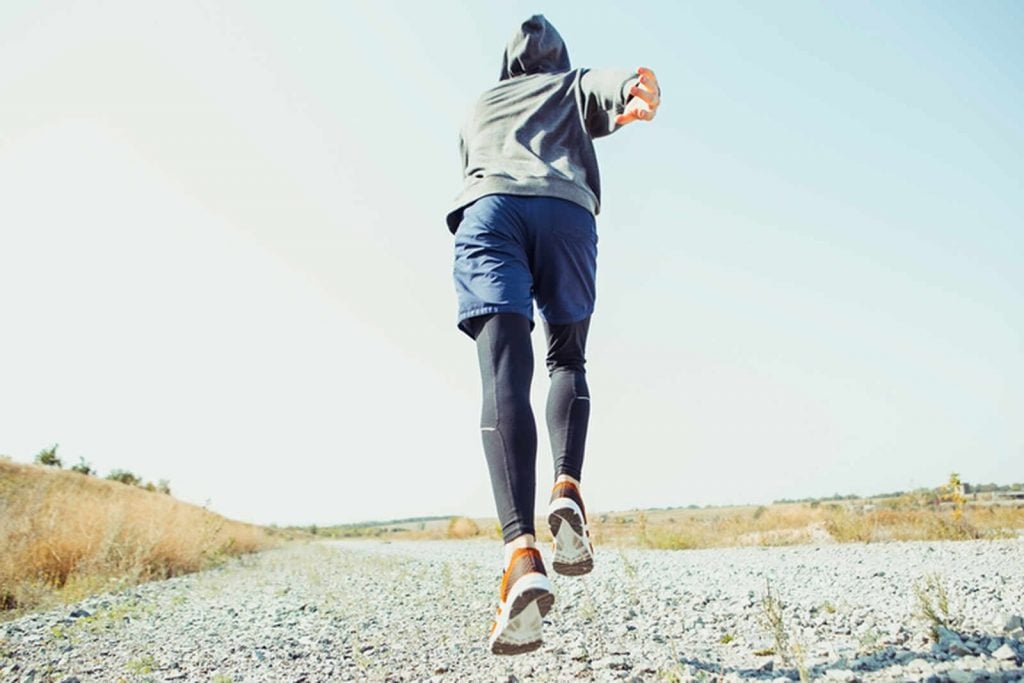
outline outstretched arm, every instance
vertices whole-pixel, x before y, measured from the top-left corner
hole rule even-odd
[[[639,78],[638,83],[632,86],[629,92],[633,97],[628,101],[624,112],[616,117],[615,123],[619,125],[625,125],[634,121],[652,121],[660,104],[660,89],[654,72],[646,67],[639,67],[637,73]]]
[[[642,66],[635,71],[620,69],[607,69],[585,70],[580,78],[578,96],[584,124],[589,134],[595,138],[609,135],[624,125],[638,120],[651,121],[660,103],[660,89],[653,71]]]

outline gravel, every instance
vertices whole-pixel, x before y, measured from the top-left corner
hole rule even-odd
[[[497,541],[404,542],[337,542],[289,546],[231,562],[215,570],[149,584],[0,624],[0,681],[85,683],[89,681],[285,681],[291,683],[337,680],[456,681],[642,680],[682,681],[797,680],[801,677],[830,681],[1015,681],[1024,679],[1024,539],[1002,541],[856,544],[677,551],[598,549],[595,571],[582,579],[552,575],[557,597],[545,627],[545,646],[537,652],[510,658],[489,656],[485,642],[500,579],[500,547]],[[917,616],[927,602],[937,619]]]

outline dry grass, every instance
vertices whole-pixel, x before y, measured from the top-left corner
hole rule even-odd
[[[462,539],[476,537],[481,533],[478,525],[474,520],[464,517],[452,517],[448,525],[447,532],[447,538]]]
[[[666,510],[602,515],[591,521],[593,534],[597,542],[619,545],[677,549],[757,545],[762,546],[787,545],[817,542],[873,542],[899,540],[955,540],[1014,537],[1024,526],[1024,507],[966,506],[958,510],[945,506],[923,505],[907,500],[893,500],[883,504],[817,504],[795,503],[756,507]]]
[[[636,511],[593,515],[589,521],[594,543],[622,547],[642,547],[662,549],[684,549],[747,546],[779,546],[811,543],[874,542],[901,540],[957,540],[1012,537],[1024,528],[1024,506],[1002,506],[968,502],[963,505],[935,504],[933,497],[908,495],[900,498],[824,503],[783,503],[766,506],[747,506]],[[338,538],[377,538],[393,540],[442,540],[452,538],[501,538],[500,528],[495,519],[473,519],[454,517],[411,522],[353,525],[320,530],[320,535]],[[538,542],[551,542],[545,518],[537,518],[536,525]]]
[[[72,472],[0,460],[0,536],[4,549],[0,559],[0,608],[11,614],[63,600],[72,600],[93,592],[147,580],[167,577],[206,568],[229,556],[259,550],[274,542],[262,528],[226,519],[204,509],[177,500],[168,495]]]

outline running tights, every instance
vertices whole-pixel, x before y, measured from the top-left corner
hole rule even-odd
[[[529,320],[520,314],[501,313],[477,317],[468,321],[477,345],[483,392],[481,424],[482,439],[503,536],[506,543],[523,534],[534,534],[534,504],[536,484],[537,431],[530,401],[530,390],[534,366]],[[585,348],[589,323],[588,319],[565,325],[544,324],[548,345],[547,362],[550,384],[546,408],[546,419],[551,441],[555,477],[563,473],[580,480],[589,417],[590,397],[585,376]]]

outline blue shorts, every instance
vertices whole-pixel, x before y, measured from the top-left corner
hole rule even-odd
[[[517,313],[529,318],[532,328],[534,299],[544,321],[554,324],[568,324],[587,318],[593,313],[595,301],[597,238],[595,220],[590,211],[572,202],[558,198],[499,194],[485,196],[466,208],[455,236],[454,279],[458,302],[458,326],[469,335],[466,320],[477,316],[495,313]]]

